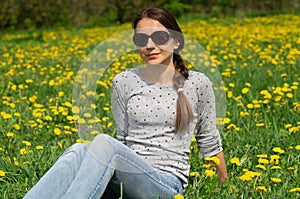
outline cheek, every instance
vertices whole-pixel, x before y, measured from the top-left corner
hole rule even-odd
[[[139,49],[139,53],[141,58],[144,60],[145,60],[146,56],[145,57],[146,50],[144,48],[140,48],[142,49]]]

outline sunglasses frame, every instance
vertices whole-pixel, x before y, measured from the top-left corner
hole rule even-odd
[[[156,31],[154,32],[150,35],[143,33],[138,33],[134,34],[133,39],[134,44],[139,47],[145,47],[147,44],[149,40],[150,37],[151,39],[155,44],[155,45],[159,45],[158,46],[166,44],[172,37],[173,36],[169,33],[165,31]],[[167,35],[168,37],[168,38],[164,43],[160,43],[159,40],[160,38],[159,37],[155,37],[156,33],[157,35],[158,33],[162,33]],[[140,44],[136,41],[141,39],[145,39],[143,41],[144,45],[138,45]],[[143,36],[143,38],[136,38],[139,36]]]

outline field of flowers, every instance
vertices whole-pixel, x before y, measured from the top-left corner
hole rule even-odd
[[[210,55],[213,62],[218,68],[223,80],[227,106],[223,129],[221,133],[229,178],[223,185],[219,186],[214,165],[219,162],[214,158],[204,160],[199,157],[193,140],[191,147],[191,164],[190,183],[185,196],[176,195],[176,198],[279,198],[300,198],[300,94],[299,90],[300,74],[300,16],[292,15],[275,15],[273,16],[237,19],[233,18],[182,21],[181,26],[184,33],[199,42]],[[0,43],[0,112],[0,198],[21,198],[51,166],[66,148],[77,142],[83,142],[74,123],[76,107],[72,107],[72,95],[75,78],[80,65],[94,47],[102,41],[119,32],[130,29],[130,23],[118,27],[92,28],[87,29],[83,28],[27,31],[19,32],[1,32]],[[99,113],[98,118],[91,118],[102,126],[102,130],[115,137],[115,127],[111,112],[110,101],[110,93],[111,81],[114,75],[140,61],[137,54],[128,53],[113,62],[107,71],[106,77],[98,80],[96,98],[98,103],[91,106]],[[86,120],[91,116],[86,114]],[[109,54],[105,58],[109,60]]]

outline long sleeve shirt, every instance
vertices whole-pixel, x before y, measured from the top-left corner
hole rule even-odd
[[[222,151],[222,147],[220,135],[216,125],[215,96],[210,81],[204,74],[194,71],[189,71],[189,78],[185,81],[183,89],[191,104],[195,118],[184,132],[176,132],[175,128],[176,112],[176,106],[178,93],[173,85],[160,85],[149,82],[143,78],[139,68],[133,68],[122,72],[114,77],[112,87],[112,104],[114,116],[117,127],[117,139],[129,147],[154,168],[163,171],[172,173],[182,181],[185,188],[187,185],[190,167],[188,163],[192,135],[196,135],[195,136],[199,150],[204,157],[212,156]]]

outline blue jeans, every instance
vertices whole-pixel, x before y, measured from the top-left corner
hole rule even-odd
[[[117,198],[122,194],[123,198],[137,199],[150,198],[172,198],[178,193],[183,194],[183,189],[181,181],[177,177],[170,173],[158,171],[153,168],[143,160],[134,152],[130,148],[113,138],[104,134],[97,135],[89,146],[78,142],[66,150],[62,156],[57,161],[32,189],[25,195],[24,199],[69,199],[93,199],[108,198],[112,199]]]

